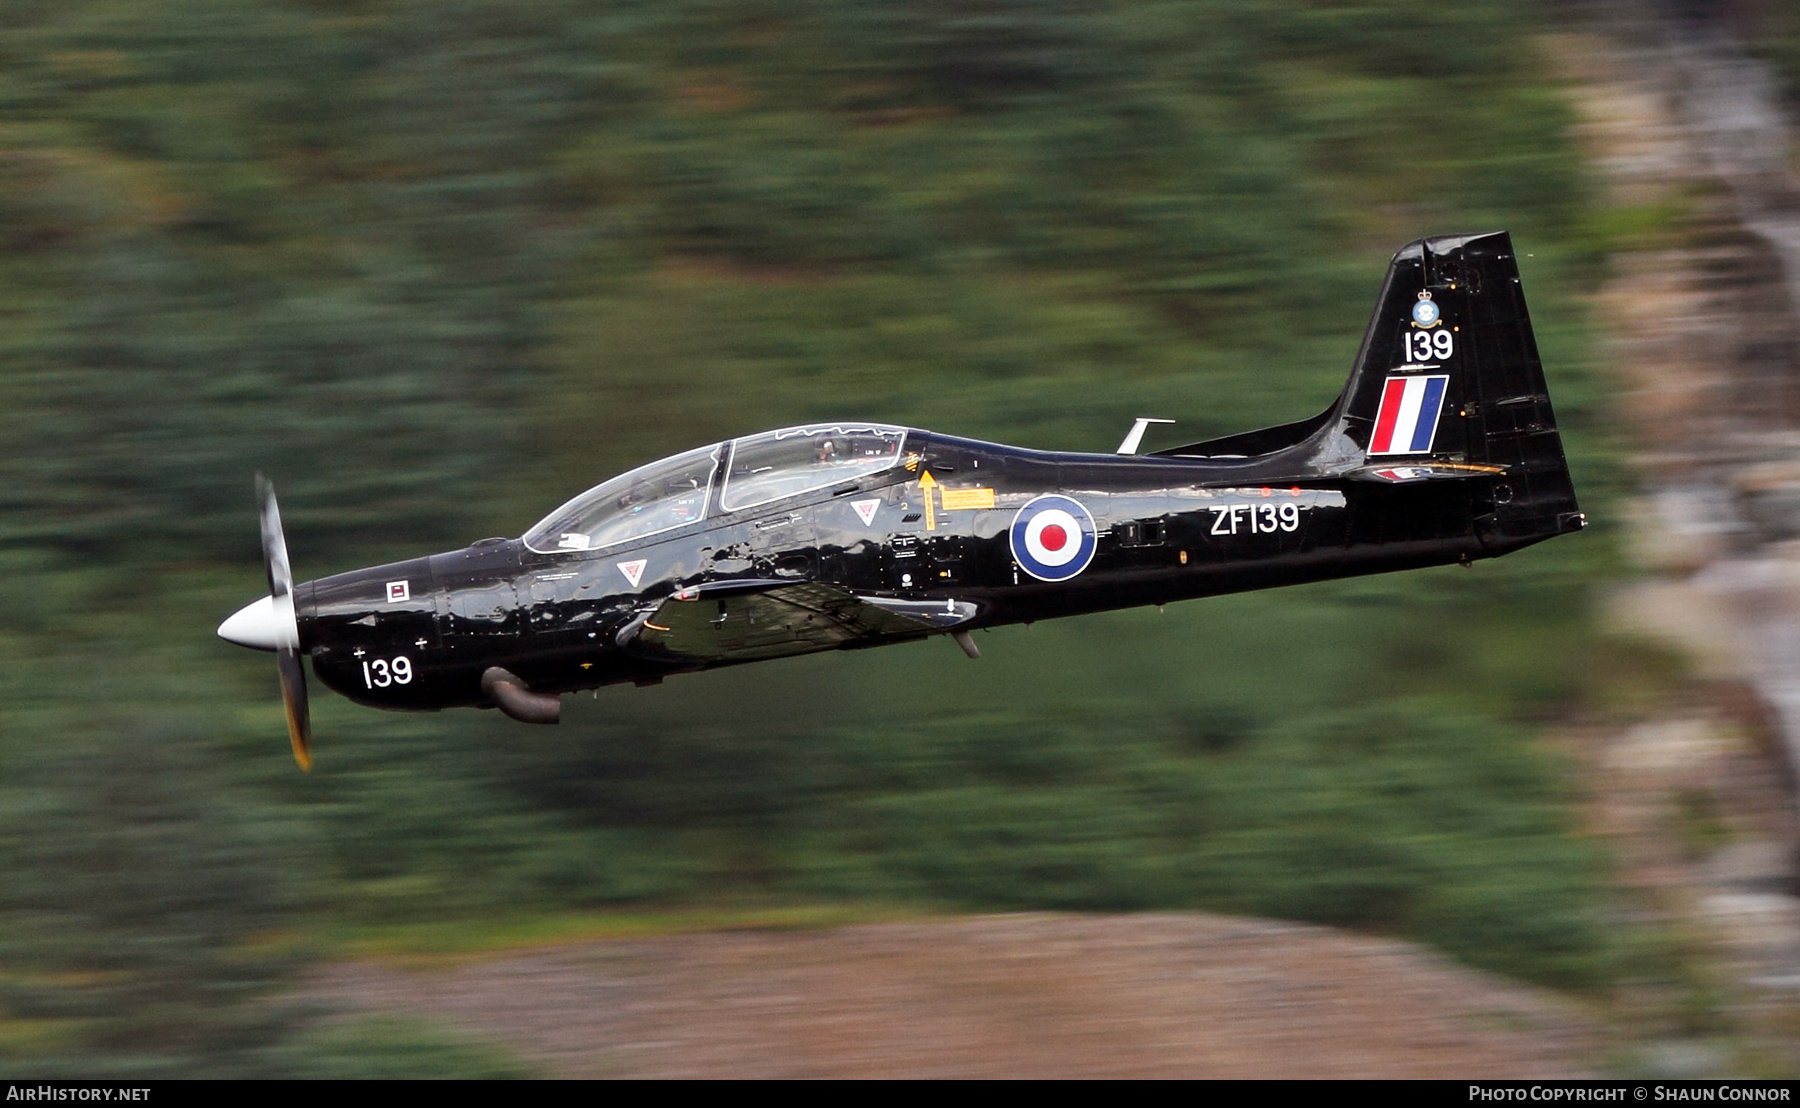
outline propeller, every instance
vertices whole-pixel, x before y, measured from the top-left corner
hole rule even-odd
[[[312,764],[309,715],[304,668],[302,664],[293,590],[293,580],[273,485],[259,473],[257,479],[263,557],[270,587],[269,601],[274,619],[274,643],[281,689],[289,735],[295,759],[302,771],[310,771]]]

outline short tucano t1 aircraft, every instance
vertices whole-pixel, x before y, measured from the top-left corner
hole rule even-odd
[[[567,502],[518,539],[490,538],[459,550],[293,584],[273,489],[258,477],[264,555],[271,593],[230,616],[217,631],[228,642],[276,652],[293,750],[303,769],[311,765],[303,653],[325,684],[360,704],[396,710],[493,707],[524,723],[556,723],[562,693],[816,651],[870,647],[943,633],[977,658],[970,630],[1239,591],[1496,557],[1583,527],[1526,308],[1511,240],[1505,232],[1435,237],[1410,243],[1395,255],[1346,388],[1328,410],[1307,420],[1146,454],[1138,449],[1150,418],[1139,419],[1115,454],[1048,453],[873,422],[818,422],[700,447],[620,475]]]

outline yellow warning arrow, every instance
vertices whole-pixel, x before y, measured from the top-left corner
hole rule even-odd
[[[935,516],[934,491],[939,484],[928,469],[922,472],[919,483],[924,499],[925,522],[928,531],[935,530]]]

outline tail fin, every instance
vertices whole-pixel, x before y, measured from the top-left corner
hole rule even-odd
[[[1484,476],[1492,497],[1481,496],[1475,524],[1483,543],[1496,553],[1583,526],[1525,303],[1509,234],[1499,232],[1435,237],[1410,243],[1395,255],[1347,387],[1336,406],[1336,431],[1363,451],[1368,466]]]

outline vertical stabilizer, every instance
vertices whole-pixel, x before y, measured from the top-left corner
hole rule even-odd
[[[1498,232],[1436,237],[1410,243],[1395,255],[1349,382],[1337,408],[1337,430],[1362,451],[1368,464],[1390,465],[1496,467],[1477,506],[1476,532],[1494,552],[1581,527],[1582,523],[1529,318],[1509,234]]]

